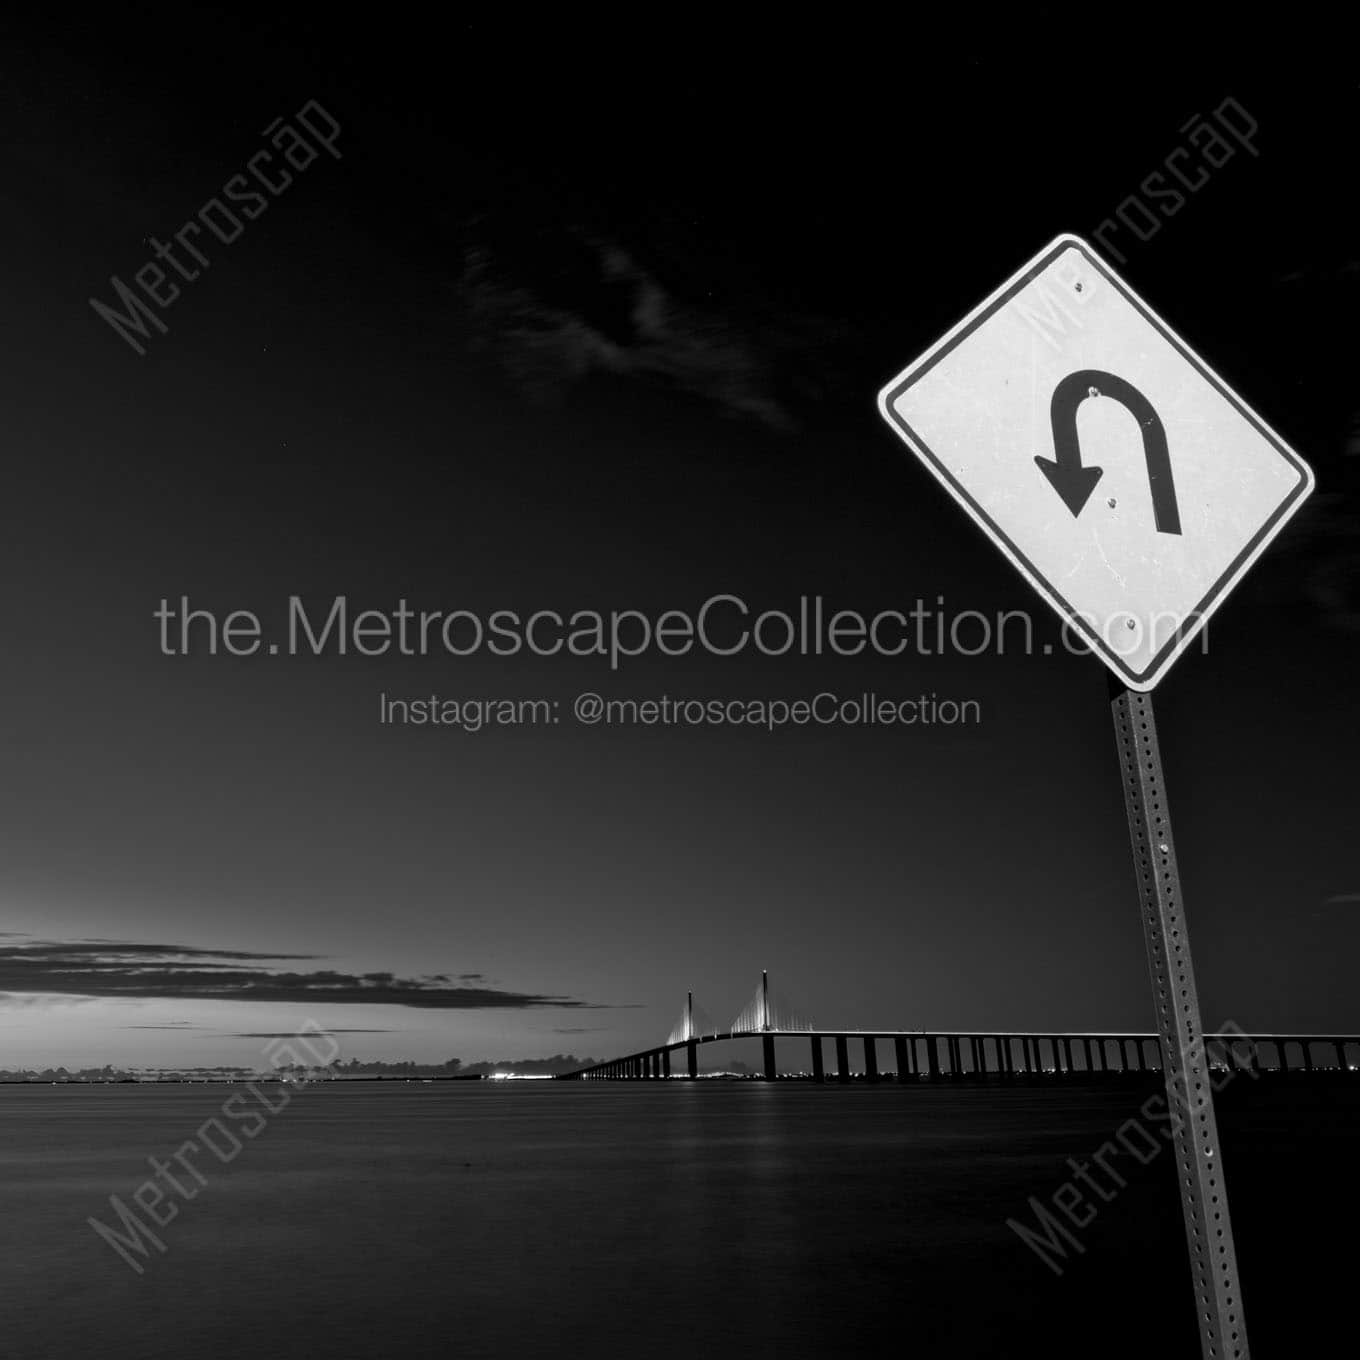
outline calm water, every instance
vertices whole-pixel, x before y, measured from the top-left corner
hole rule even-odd
[[[4,1123],[5,1357],[360,1357],[848,1355],[1007,1356],[1038,1348],[1046,1356],[1198,1355],[1169,1154],[1140,1171],[1118,1162],[1130,1181],[1081,1237],[1088,1249],[1055,1278],[1004,1223],[1034,1194],[1045,1199],[1067,1178],[1066,1157],[1089,1158],[1148,1094],[1146,1089],[970,1090],[674,1082],[644,1086],[562,1083],[319,1086],[298,1091],[227,1167],[201,1153],[206,1186],[180,1208],[139,1277],[86,1223],[92,1213],[112,1223],[111,1191],[128,1197],[149,1172],[147,1156],[168,1157],[239,1088],[221,1087],[0,1087]],[[1225,1145],[1256,1356],[1308,1353],[1306,1341],[1350,1296],[1350,1256],[1312,1246],[1318,1228],[1355,1221],[1356,1100],[1325,1091],[1254,1088],[1224,1114]]]

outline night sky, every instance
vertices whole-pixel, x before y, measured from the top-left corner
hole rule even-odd
[[[666,1037],[688,990],[725,1024],[768,968],[781,993],[826,1027],[1151,1029],[1150,994],[1102,666],[1078,656],[642,657],[613,672],[599,659],[162,656],[153,611],[163,597],[280,620],[290,595],[378,608],[692,611],[713,593],[790,611],[805,594],[866,613],[944,599],[953,611],[1032,609],[1039,639],[1059,640],[1048,610],[881,423],[879,387],[1059,231],[1090,235],[1228,97],[1250,112],[1260,131],[1145,241],[1121,230],[1117,268],[1315,468],[1319,490],[1156,693],[1206,1022],[1259,1031],[1360,1031],[1352,961],[1360,941],[1356,819],[1360,412],[1354,384],[1360,267],[1353,188],[1357,83],[1323,48],[1295,61],[1263,34],[1253,49],[1178,32],[1175,48],[1042,9],[1020,21],[740,31],[691,18],[546,29],[526,16],[433,29],[419,12],[309,21],[208,15],[192,39],[147,18],[108,20],[108,31],[9,21],[5,35],[5,319],[0,695],[0,1067],[255,1063],[263,1039],[311,1018],[338,1031],[344,1057],[434,1060],[625,1052]],[[977,699],[977,727],[703,729],[558,726],[483,730],[379,725],[377,696],[472,698],[810,697],[820,690]],[[340,123],[340,136],[230,245],[203,240],[210,263],[164,312],[141,357],[93,311],[262,147],[267,127],[314,100]]]

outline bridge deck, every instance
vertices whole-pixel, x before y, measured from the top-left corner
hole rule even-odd
[[[862,1046],[864,1077],[878,1079],[877,1041],[892,1041],[898,1080],[996,1075],[1036,1077],[1162,1071],[1161,1045],[1157,1035],[1149,1031],[964,1031],[770,1027],[761,1029],[733,1029],[693,1035],[567,1073],[563,1079],[655,1079],[698,1075],[697,1048],[711,1043],[761,1039],[766,1079],[777,1079],[775,1041],[804,1040],[810,1044],[811,1074],[816,1081],[825,1078],[822,1041],[833,1041],[837,1079],[850,1079],[849,1044],[852,1039]],[[1204,1041],[1211,1060],[1232,1071],[1360,1071],[1360,1035],[1284,1034],[1251,1035],[1233,1030],[1206,1035]],[[686,1072],[673,1072],[673,1054],[686,1053]],[[1329,1050],[1323,1063],[1315,1062],[1317,1044]],[[1289,1048],[1297,1047],[1300,1062],[1291,1068]],[[1354,1046],[1357,1065],[1352,1067],[1347,1048]],[[1270,1062],[1263,1060],[1262,1045],[1270,1045]]]

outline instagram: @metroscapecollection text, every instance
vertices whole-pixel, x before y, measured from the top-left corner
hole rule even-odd
[[[592,691],[577,694],[565,715],[580,725],[614,727],[744,727],[775,731],[788,727],[845,726],[976,726],[982,721],[979,701],[941,697],[933,693],[892,699],[869,692],[846,696],[824,691],[811,697],[677,698],[667,695],[644,698],[606,698]],[[563,722],[566,705],[557,699],[447,698],[436,695],[395,699],[384,692],[379,695],[379,723],[386,726],[451,727],[474,733],[490,727],[551,726]]]

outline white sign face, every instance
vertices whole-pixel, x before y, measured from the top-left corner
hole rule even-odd
[[[994,542],[1128,687],[1150,691],[1314,487],[1312,471],[1080,238],[1066,235],[1055,240],[882,390],[880,412]]]

